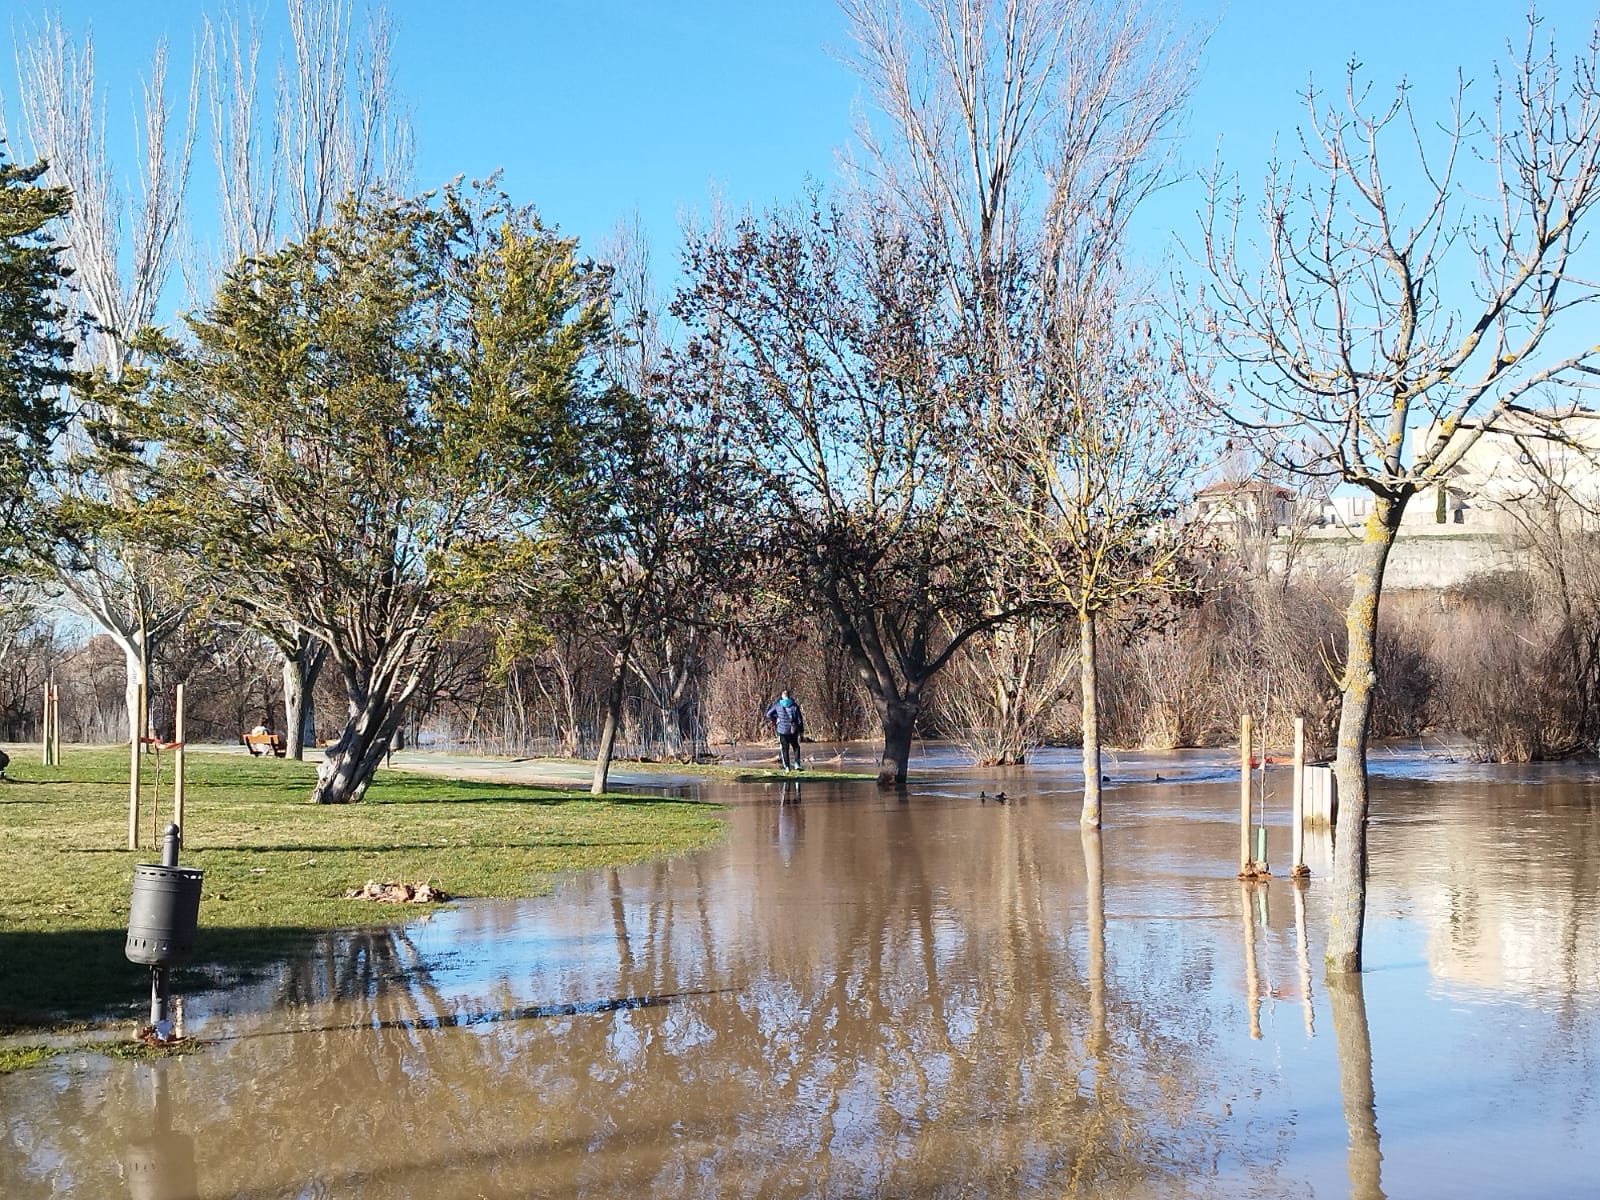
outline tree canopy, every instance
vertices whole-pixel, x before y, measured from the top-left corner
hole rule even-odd
[[[600,273],[576,257],[574,243],[544,228],[530,209],[514,207],[490,188],[452,188],[406,201],[367,197],[346,203],[333,223],[279,252],[243,263],[226,277],[211,305],[188,321],[192,345],[168,339],[156,346],[160,365],[140,413],[140,430],[164,447],[158,499],[143,516],[227,576],[254,606],[316,634],[343,676],[351,714],[317,785],[318,802],[358,800],[451,626],[472,618],[485,596],[484,549],[531,525],[540,490],[528,482],[554,476],[570,449],[574,410],[585,401],[587,363],[604,321]]]
[[[46,229],[71,209],[68,189],[37,184],[48,168],[43,162],[25,166],[7,161],[0,142],[0,424],[0,553],[8,557],[24,539],[37,540],[40,535],[36,485],[48,467],[51,445],[66,420],[65,387],[72,377],[68,366],[74,344],[60,297],[70,275],[62,260],[62,250]]]

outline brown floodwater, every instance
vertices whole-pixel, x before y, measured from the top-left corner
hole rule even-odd
[[[725,846],[668,862],[570,877],[541,901],[464,903],[395,931],[328,934],[311,953],[247,984],[184,997],[185,1030],[206,1048],[181,1059],[130,1063],[80,1051],[0,1079],[0,1197],[161,1197],[996,1197],[1083,1194],[1115,1198],[1597,1196],[1600,1182],[1600,766],[1492,769],[1398,754],[1377,764],[1365,975],[1341,984],[1324,978],[1327,834],[1310,836],[1311,883],[1297,888],[1286,876],[1286,775],[1272,778],[1272,882],[1237,882],[1237,786],[1219,756],[1125,756],[1112,765],[1102,834],[1081,834],[1070,755],[1006,772],[977,772],[934,754],[903,801],[863,783],[705,785],[700,796],[730,803]],[[979,803],[978,789],[1011,793],[1007,804]]]

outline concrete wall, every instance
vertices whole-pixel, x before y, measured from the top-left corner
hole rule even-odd
[[[1458,585],[1475,576],[1512,571],[1520,568],[1520,554],[1506,534],[1490,530],[1460,531],[1459,527],[1431,525],[1402,529],[1390,554],[1385,579],[1386,590],[1442,590]],[[1353,573],[1361,543],[1343,530],[1320,530],[1296,537],[1278,537],[1271,546],[1271,568],[1281,572],[1288,563],[1293,572],[1330,573],[1347,577]]]

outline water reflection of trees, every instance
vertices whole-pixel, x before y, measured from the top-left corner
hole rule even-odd
[[[167,1072],[175,1126],[193,1133],[203,1195],[391,1196],[570,1194],[1011,1195],[1037,1189],[1143,1195],[1184,1165],[1208,1135],[1201,1064],[1186,1040],[1139,1010],[1108,976],[1100,840],[1071,844],[1001,810],[984,840],[834,818],[817,805],[790,857],[760,855],[734,883],[699,858],[583,881],[582,929],[547,933],[582,942],[556,965],[537,961],[539,938],[527,940],[529,957],[467,999],[439,990],[403,938],[385,931],[335,937],[278,979],[282,1010],[196,1058],[145,1066],[96,1068],[96,1086],[59,1089],[29,1119],[54,1141],[47,1157],[84,1173],[82,1194],[119,1194],[118,1168],[147,1108],[140,1081],[151,1070]],[[11,1167],[0,1170],[0,1192],[23,1199],[59,1193],[59,1180]],[[486,914],[468,942],[481,946],[528,935]],[[560,1012],[558,1001],[661,997],[657,1004]],[[552,1000],[538,1019],[524,1019],[532,989]]]

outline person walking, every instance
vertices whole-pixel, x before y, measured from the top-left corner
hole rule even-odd
[[[773,724],[778,739],[783,770],[801,771],[800,738],[804,731],[804,721],[803,712],[788,690],[784,690],[779,697],[765,712],[766,719]]]

